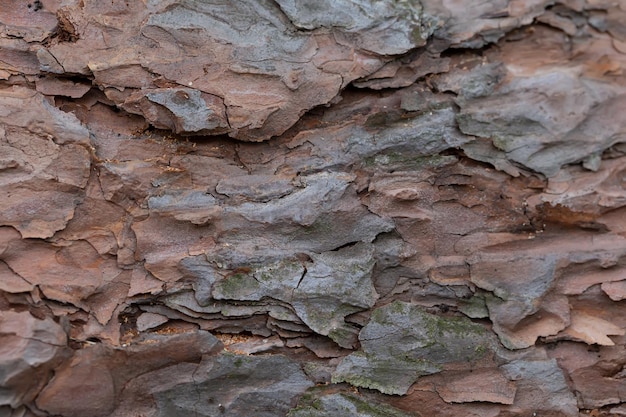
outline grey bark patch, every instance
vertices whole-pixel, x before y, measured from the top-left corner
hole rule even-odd
[[[364,398],[360,398],[346,393],[337,393],[323,396],[316,398],[309,404],[300,406],[290,411],[287,415],[289,417],[336,417],[341,416],[364,417],[409,417],[410,415],[386,404],[381,404],[369,401]]]
[[[423,46],[435,28],[428,27],[422,23],[422,7],[420,3],[415,1],[390,2],[350,1],[311,0],[307,1],[279,0],[277,2],[296,27],[309,30],[320,28],[334,28],[349,35],[357,45],[364,49],[375,53],[388,54],[401,54],[419,46]]]
[[[190,89],[163,89],[150,91],[144,96],[151,102],[160,105],[166,108],[170,111],[172,116],[170,129],[176,132],[205,132],[216,131],[220,128],[224,128],[228,127],[223,104],[217,97],[204,94],[198,90]],[[163,122],[160,120],[153,120],[152,123]],[[148,116],[150,112],[144,111],[144,115]]]
[[[295,404],[298,397],[314,384],[308,379],[297,363],[281,355],[253,356],[222,354],[214,358],[205,357],[193,374],[193,380],[176,385],[154,393],[157,409],[157,416],[162,417],[195,415],[200,416],[242,416],[273,417],[284,416]]]
[[[304,272],[304,267],[297,260],[289,259],[265,265],[252,269],[247,272],[237,272],[217,282],[214,287],[213,294],[214,298],[218,300],[226,299],[237,300],[259,301],[265,297],[268,297],[286,302],[290,302],[292,298],[292,293],[300,281]]]
[[[500,367],[506,376],[516,382],[518,393],[524,393],[518,396],[517,407],[527,407],[538,411],[545,410],[552,410],[560,412],[564,415],[574,415],[578,413],[577,401],[568,386],[562,371],[555,359],[545,360],[514,360]]]
[[[343,347],[352,347],[356,337],[357,330],[343,321],[345,317],[356,312],[372,307],[378,297],[374,288],[372,280],[372,272],[375,261],[373,244],[360,243],[335,251],[326,252],[318,255],[312,253],[313,265],[309,267],[298,287],[294,290],[293,307],[300,318],[317,333],[328,336]]]
[[[624,141],[624,122],[621,116],[626,102],[626,96],[616,94],[604,85],[576,77],[562,69],[533,77],[517,77],[502,88],[484,97],[471,94],[456,100],[461,108],[457,118],[461,131],[466,134],[491,139],[494,146],[505,154],[507,159],[550,177],[555,175],[563,165],[583,161],[591,154],[600,153],[616,143]],[[500,169],[504,168],[501,154],[496,152],[483,153],[482,158]]]
[[[243,197],[256,202],[265,202],[286,196],[296,189],[289,178],[283,178],[272,175],[244,175],[242,176],[230,177],[222,178],[216,186],[216,191],[221,194],[227,195],[230,197]]]
[[[339,365],[333,376],[333,382],[346,382],[359,387],[376,389],[386,394],[404,395],[411,385],[421,376],[439,372],[445,364],[453,362],[470,362],[480,359],[495,348],[494,339],[483,327],[464,318],[450,317],[441,317],[425,312],[418,307],[407,303],[396,301],[374,311],[369,322],[359,334],[362,350],[347,356]]]

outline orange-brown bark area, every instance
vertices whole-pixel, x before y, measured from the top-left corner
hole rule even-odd
[[[362,0],[4,0],[0,10],[0,415],[14,417],[321,416],[626,416],[626,48],[626,3],[619,0],[378,1]]]

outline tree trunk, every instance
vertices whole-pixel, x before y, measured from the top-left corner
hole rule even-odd
[[[291,416],[626,416],[626,302],[626,3],[618,0],[437,1],[295,0],[4,0],[0,5],[0,336],[0,416],[60,416]]]

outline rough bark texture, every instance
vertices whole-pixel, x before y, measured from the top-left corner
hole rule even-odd
[[[626,4],[617,0],[378,1],[358,0],[3,0],[0,11],[0,415],[18,417],[184,416],[531,416],[626,415],[626,76]]]

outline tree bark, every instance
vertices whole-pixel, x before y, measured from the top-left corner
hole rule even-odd
[[[625,414],[626,244],[626,3],[606,0],[398,1],[332,0],[152,0],[148,1],[8,0],[0,4],[0,384],[0,416],[132,416],[564,416]]]

